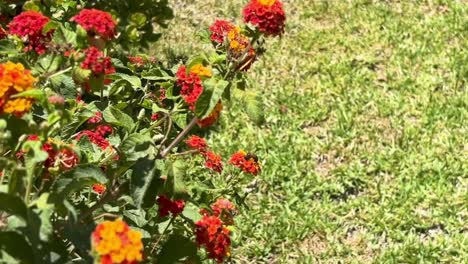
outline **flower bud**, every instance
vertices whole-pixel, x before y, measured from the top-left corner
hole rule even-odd
[[[139,113],[137,118],[138,120],[142,120],[144,118],[146,110],[143,108],[142,108]]]

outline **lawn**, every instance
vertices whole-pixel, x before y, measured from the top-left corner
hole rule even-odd
[[[268,49],[251,70],[251,89],[257,91],[263,100],[266,122],[260,127],[250,121],[243,105],[235,101],[224,109],[218,132],[208,138],[214,149],[226,157],[240,148],[257,153],[263,164],[259,187],[248,199],[249,210],[244,208],[236,220],[237,229],[233,238],[233,263],[468,263],[468,2],[464,0],[391,1],[353,0],[320,1],[306,0],[283,0],[288,17],[286,33],[282,38],[269,40]],[[168,55],[169,43],[178,43],[173,55],[189,55],[204,48],[198,44],[195,29],[210,25],[215,18],[241,17],[238,12],[247,1],[184,1],[172,1],[176,16],[153,52],[158,56]]]

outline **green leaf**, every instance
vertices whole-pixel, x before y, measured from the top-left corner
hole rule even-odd
[[[140,78],[139,77],[121,73],[115,73],[113,74],[105,77],[114,80],[123,80],[130,84],[133,89],[136,90],[141,88],[142,86]]]
[[[157,164],[160,161],[146,158],[140,158],[135,164],[132,168],[132,173],[131,177],[130,190],[131,195],[137,207],[140,208],[146,199],[155,200],[157,193],[158,183],[159,177],[155,178],[159,175],[160,171]]]
[[[75,99],[77,95],[77,88],[75,83],[72,77],[69,76],[64,74],[59,75],[55,76],[54,77],[50,79],[52,87],[56,92],[60,94],[66,99]]]
[[[52,73],[58,70],[62,63],[62,56],[59,56],[55,54],[48,54],[50,55],[41,56],[38,62],[39,62],[40,70],[41,73]]]
[[[0,211],[6,212],[10,215],[15,215],[21,217],[26,223],[28,220],[28,210],[22,199],[19,198],[19,197],[4,193],[0,193]]]
[[[230,82],[220,79],[215,78],[211,78],[203,81],[204,90],[198,99],[196,104],[195,111],[196,116],[200,119],[203,119],[210,115],[213,110],[218,102],[220,101],[225,90],[228,86]]]
[[[31,247],[22,235],[18,234],[19,233],[8,231],[10,232],[0,232],[0,252],[3,251],[7,252],[9,255],[17,260],[20,260],[20,263],[25,264],[34,263],[34,256],[33,251]]]
[[[26,97],[31,97],[38,100],[43,100],[46,96],[45,92],[43,90],[35,89],[31,89],[33,90],[28,90],[23,92],[12,95],[11,98]]]
[[[146,219],[146,213],[144,210],[140,209],[135,209],[133,210],[127,210],[123,212],[124,216],[133,222],[136,226],[141,227],[145,226],[148,222]]]
[[[6,39],[2,39],[4,40],[0,40],[0,55],[17,55],[18,53],[18,52],[13,42],[10,41]]]
[[[113,106],[110,106],[104,110],[103,115],[105,121],[111,124],[123,127],[127,129],[129,132],[132,128],[134,123],[132,118],[130,116]]]
[[[205,64],[209,61],[208,60],[204,54],[200,55],[198,55],[193,57],[187,64],[187,67],[186,67],[188,71],[194,66],[198,64]]]
[[[246,93],[245,100],[247,113],[248,115],[251,119],[253,121],[258,125],[259,125],[263,124],[265,120],[264,107],[260,96],[257,92],[247,91]]]
[[[167,179],[165,182],[164,187],[165,191],[170,197],[175,199],[188,198],[188,193],[184,183],[183,182],[183,178],[185,177],[186,169],[186,163],[181,160],[176,160],[174,161],[167,161]]]
[[[48,22],[42,29],[42,34],[45,35],[49,32],[49,31],[54,30],[60,27],[61,24],[55,21],[52,20]]]
[[[98,183],[104,184],[107,180],[105,175],[102,170],[98,166],[86,164],[84,165],[79,165],[72,170],[68,172],[63,175],[54,183],[51,194],[51,200],[56,203],[61,202],[66,199],[68,195],[76,191],[81,190],[93,184]]]
[[[156,81],[166,81],[174,79],[174,77],[170,76],[167,72],[159,68],[156,68],[154,69],[149,70],[151,71],[143,72],[141,76],[144,79]]]
[[[159,264],[171,264],[176,263],[183,258],[188,258],[188,262],[192,263],[199,262],[197,254],[197,246],[193,240],[184,236],[180,234],[174,233],[169,238],[164,244],[159,254],[156,259],[157,259]]]
[[[155,154],[153,150],[151,153],[152,140],[149,134],[143,134],[135,133],[128,136],[122,143],[120,149],[122,153],[124,153],[125,157],[127,161],[136,161],[141,158],[145,157],[151,154]]]

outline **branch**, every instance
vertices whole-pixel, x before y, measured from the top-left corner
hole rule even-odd
[[[167,148],[162,151],[160,155],[161,155],[162,158],[165,158],[174,147],[180,143],[183,139],[197,123],[197,119],[195,116],[188,125],[181,132]]]
[[[82,213],[79,219],[81,222],[85,220],[88,217],[96,210],[103,206],[105,204],[111,201],[116,197],[118,196],[121,191],[121,189],[122,188],[118,187],[105,193],[103,197],[95,204]]]

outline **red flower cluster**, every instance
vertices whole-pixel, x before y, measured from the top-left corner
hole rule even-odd
[[[71,169],[75,167],[79,162],[79,158],[77,154],[72,150],[68,147],[63,147],[58,150],[50,143],[52,142],[47,142],[42,145],[42,150],[44,150],[48,155],[47,159],[45,160],[43,164],[46,169],[48,168],[55,167],[57,164],[61,170],[66,171]],[[29,135],[26,141],[40,141],[40,138],[36,135]],[[18,159],[23,160],[25,152],[21,150],[16,155]]]
[[[217,20],[208,28],[211,32],[211,39],[212,41],[220,44],[224,43],[225,39],[227,35],[231,30],[235,29],[235,25],[225,20]]]
[[[191,149],[196,150],[202,153],[206,151],[208,147],[206,140],[200,137],[195,135],[191,135],[185,142],[189,147]]]
[[[163,195],[162,195],[158,197],[157,201],[159,208],[159,215],[162,217],[168,216],[171,212],[174,217],[180,214],[183,210],[185,206],[185,201],[181,199],[182,200],[172,200]]]
[[[192,111],[195,109],[195,104],[198,98],[203,91],[202,81],[200,77],[196,74],[191,72],[187,74],[187,68],[183,65],[179,67],[179,68],[176,74],[177,79],[177,83],[181,88],[180,92],[185,101],[189,106]]]
[[[197,123],[198,125],[203,128],[204,127],[208,127],[214,124],[218,119],[223,108],[221,101],[219,101],[213,110],[208,117],[204,118],[206,119],[198,120]]]
[[[211,169],[216,172],[221,173],[223,169],[223,165],[221,156],[217,155],[214,153],[210,151],[204,153],[202,153],[205,159],[205,166],[210,169]]]
[[[199,247],[204,246],[208,253],[208,257],[215,260],[219,263],[223,262],[223,261],[226,256],[230,256],[230,247],[231,241],[229,236],[231,232],[224,226],[222,221],[216,216],[211,216],[205,215],[201,220],[195,223],[195,231],[196,241]]]
[[[211,209],[213,210],[213,215],[217,216],[218,217],[222,220],[224,224],[229,225],[233,225],[234,223],[234,217],[238,212],[235,206],[232,202],[227,199],[223,198],[219,198],[215,203],[211,205]]]
[[[106,191],[106,186],[102,184],[93,184],[92,187],[93,191],[99,194],[100,195]]]
[[[111,146],[109,141],[103,137],[106,135],[101,134],[101,131],[83,130],[76,135],[76,140],[80,140],[82,136],[87,136],[90,141],[94,144],[98,146],[103,150],[104,150]]]
[[[113,39],[116,33],[115,29],[116,27],[116,23],[110,14],[106,12],[100,10],[94,9],[82,9],[78,15],[74,16],[71,20],[77,23],[87,31],[88,35],[92,36],[97,35],[104,39]]]
[[[282,3],[278,0],[252,0],[244,7],[243,12],[244,22],[253,24],[253,25],[257,26],[259,30],[267,36],[276,36],[281,35],[284,31],[286,18]]]
[[[102,120],[102,113],[100,112],[95,112],[95,115],[92,117],[88,119],[87,123],[90,124],[96,124],[101,122]]]
[[[101,125],[97,126],[95,130],[96,132],[104,137],[105,137],[113,133],[113,128],[111,126],[107,125]]]
[[[250,154],[248,154],[242,150],[232,155],[229,161],[229,163],[239,168],[246,173],[253,174],[251,175],[256,175],[261,171],[260,164],[258,163],[258,159],[255,155],[248,153]]]
[[[39,54],[43,54],[46,50],[46,44],[51,40],[52,31],[50,31],[44,35],[42,31],[45,25],[49,22],[49,18],[36,11],[26,11],[13,18],[13,20],[8,24],[10,34],[16,35],[26,40],[28,44],[25,48],[25,51],[33,50]]]
[[[107,74],[111,74],[115,72],[115,68],[112,66],[111,59],[110,57],[105,57],[104,54],[95,47],[91,47],[85,50],[84,49],[85,56],[85,60],[81,63],[81,67],[84,69],[88,69],[92,71],[96,78],[102,74],[107,75]]]

